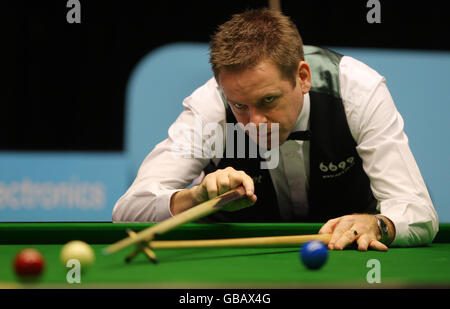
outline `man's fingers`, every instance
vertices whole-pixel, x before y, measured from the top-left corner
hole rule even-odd
[[[388,249],[388,247],[382,243],[377,240],[373,240],[369,242],[369,247],[375,250],[382,251],[387,251]]]
[[[353,222],[352,222],[348,220],[342,219],[336,226],[334,230],[330,241],[328,245],[329,249],[331,249],[331,250],[335,249],[336,242],[341,238],[343,234],[347,231],[353,226]]]
[[[335,219],[328,220],[321,228],[319,231],[319,234],[329,234],[333,233],[334,230],[336,225],[339,221],[339,218],[335,218]]]
[[[367,234],[363,234],[357,239],[358,249],[360,251],[367,251],[369,246],[370,240],[369,236]]]
[[[245,198],[240,202],[247,207],[251,205],[252,205],[257,201],[257,197],[254,193],[255,189],[254,188],[254,184],[253,179],[244,172],[240,171],[234,171],[236,172],[230,174],[230,181],[232,185],[232,188],[239,186],[237,185],[242,185],[246,191],[246,198]]]
[[[243,180],[241,175],[237,173],[233,173],[229,175],[230,184],[231,188],[234,188],[242,184],[243,184]],[[245,186],[244,187],[245,189]]]
[[[348,215],[327,221],[318,232],[321,233],[333,233],[327,247],[331,250],[335,249],[340,250],[353,243],[356,243],[359,251],[367,251],[368,249],[372,249],[380,251],[387,251],[389,247],[377,240],[378,225],[377,225],[373,215],[363,214],[355,214],[353,215]]]
[[[248,197],[252,197],[254,194],[254,186],[253,179],[242,171],[236,171],[234,172],[229,174],[230,184],[231,188],[234,188],[240,185],[244,185],[243,186],[246,191]]]
[[[253,180],[249,177],[245,177],[242,182],[242,186],[243,184],[245,191],[246,189],[247,196],[251,197],[254,196],[254,192],[255,192]]]
[[[210,177],[206,176],[204,180],[204,185],[207,191],[208,195],[208,199],[212,199],[218,196],[218,190],[217,181],[215,177]]]
[[[348,245],[352,243],[357,239],[358,236],[357,231],[351,228],[342,233],[342,234],[339,239],[336,240],[334,244],[334,249],[338,250],[342,250]]]
[[[220,195],[230,190],[231,186],[230,185],[230,180],[228,174],[224,173],[219,173],[217,176],[217,180],[218,194]]]
[[[206,175],[201,184],[201,192],[206,196],[200,199],[205,199],[209,200],[227,192],[232,189],[241,185],[243,186],[246,191],[247,199],[248,199],[247,204],[249,203],[253,204],[256,202],[257,198],[253,191],[255,191],[254,186],[253,179],[245,173],[241,171],[237,171],[232,168],[228,168],[221,170],[217,170],[216,172]]]

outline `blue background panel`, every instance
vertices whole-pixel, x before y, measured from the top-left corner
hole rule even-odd
[[[0,153],[0,221],[5,222],[60,221],[111,221],[112,211],[115,202],[125,191],[128,185],[125,175],[126,162],[123,153],[39,153]]]

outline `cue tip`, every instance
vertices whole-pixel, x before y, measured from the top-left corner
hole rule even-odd
[[[107,251],[108,248],[107,247],[102,249],[102,254],[105,256],[111,255],[110,254],[108,250]]]
[[[135,234],[135,232],[129,228],[128,228],[125,230],[128,235],[133,234]]]

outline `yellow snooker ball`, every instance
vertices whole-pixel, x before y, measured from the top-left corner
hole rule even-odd
[[[95,254],[91,247],[85,242],[79,240],[75,240],[69,242],[63,246],[60,255],[60,259],[64,266],[66,266],[68,260],[74,259],[79,260],[80,264],[82,270],[85,269],[94,263],[95,259]]]

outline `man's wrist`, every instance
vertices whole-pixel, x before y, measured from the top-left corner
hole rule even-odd
[[[194,198],[193,187],[190,188],[176,192],[171,196],[170,205],[170,210],[173,215],[176,215],[196,205],[197,204],[195,199]]]
[[[395,238],[396,233],[394,224],[393,223],[390,219],[382,215],[376,215],[377,220],[379,220],[378,222],[379,230],[380,228],[381,237],[380,241],[386,245],[390,245],[393,241]]]

